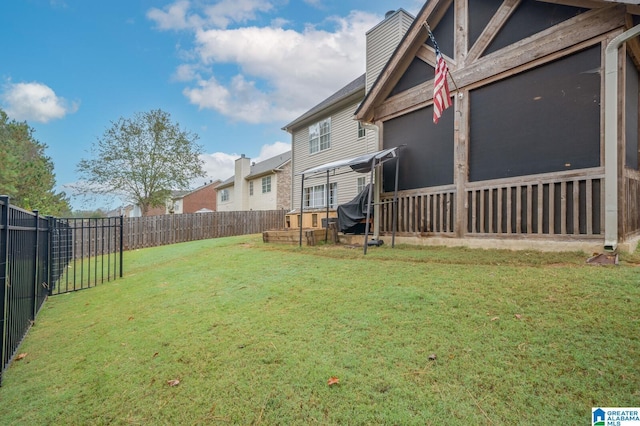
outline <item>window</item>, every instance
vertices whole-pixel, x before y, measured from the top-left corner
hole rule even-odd
[[[310,208],[319,208],[326,207],[326,195],[325,191],[326,185],[316,185],[316,186],[305,188],[304,193],[304,206]],[[331,208],[336,208],[337,204],[337,183],[330,183],[329,203]]]
[[[365,188],[366,184],[366,177],[358,177],[357,180],[357,192],[358,194],[362,192]]]
[[[262,193],[267,193],[271,192],[271,176],[267,176],[267,177],[262,178]]]
[[[358,138],[363,138],[366,136],[366,132],[365,128],[362,124],[362,123],[358,121]]]
[[[331,132],[331,119],[327,118],[309,127],[309,138],[310,154],[318,152],[329,149],[331,144],[330,138]]]
[[[220,191],[221,202],[229,201],[229,191],[226,189],[224,189]]]
[[[253,186],[254,182],[252,181],[250,181],[249,184],[249,195],[252,196],[253,196],[254,187]]]

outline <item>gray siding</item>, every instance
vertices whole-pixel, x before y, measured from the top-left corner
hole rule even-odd
[[[353,103],[331,114],[331,149],[309,155],[308,125],[294,130],[292,139],[293,159],[293,179],[292,192],[293,209],[300,209],[301,181],[299,173],[306,169],[327,163],[357,156],[376,151],[378,148],[375,143],[376,138],[371,135],[372,131],[367,131],[367,138],[358,138],[358,124],[354,117],[354,113],[359,103]],[[357,193],[357,178],[364,175],[354,172],[349,172],[330,177],[330,183],[338,183],[338,204],[342,204],[354,198]],[[326,175],[305,181],[305,188],[314,185],[326,184]]]
[[[413,21],[413,18],[402,10],[399,10],[393,15],[380,23],[367,33],[366,70],[366,90],[367,93],[376,80]]]

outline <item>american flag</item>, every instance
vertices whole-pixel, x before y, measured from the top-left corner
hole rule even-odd
[[[433,114],[433,121],[436,125],[441,116],[443,111],[452,105],[447,79],[448,69],[447,65],[442,55],[431,31],[429,29],[429,36],[435,48],[436,56],[433,103],[434,107]]]

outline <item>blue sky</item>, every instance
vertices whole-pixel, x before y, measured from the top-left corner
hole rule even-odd
[[[402,8],[415,15],[424,2],[420,0],[373,1],[369,0],[190,0],[164,1],[138,0],[4,0],[0,5],[0,38],[4,40],[0,62],[0,107],[13,119],[27,122],[35,131],[34,138],[48,146],[47,153],[54,163],[58,189],[73,195],[70,185],[78,181],[76,166],[81,158],[90,158],[91,145],[118,119],[154,109],[163,109],[183,128],[199,135],[208,177],[193,183],[195,187],[211,179],[226,179],[232,175],[234,160],[243,153],[257,162],[290,149],[290,136],[282,127],[364,72],[365,56],[365,33],[382,19],[387,10]],[[109,208],[122,204],[120,200],[90,204],[72,196],[73,209]]]

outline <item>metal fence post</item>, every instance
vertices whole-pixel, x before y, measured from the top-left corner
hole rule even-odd
[[[121,279],[123,276],[123,227],[124,219],[123,221],[124,216],[120,214],[120,248],[119,246],[120,252],[120,262],[119,275]]]
[[[33,322],[37,314],[38,288],[39,274],[39,244],[40,240],[39,231],[39,222],[40,218],[38,210],[33,210],[34,215],[35,226],[34,224],[35,232],[34,252],[33,263],[33,307],[31,319]]]
[[[9,241],[8,237],[9,227],[9,197],[4,195],[0,197],[0,312],[2,323],[0,345],[0,387],[2,384],[2,378],[7,356],[7,346],[8,292],[6,291],[8,275],[8,247]]]
[[[52,255],[54,235],[55,235],[55,227],[56,223],[53,216],[46,216],[48,232],[47,245],[47,270],[46,274],[47,292],[50,297],[53,291],[53,284],[52,280],[53,274],[53,259]]]

